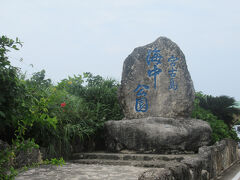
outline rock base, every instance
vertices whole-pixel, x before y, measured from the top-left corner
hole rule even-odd
[[[113,152],[120,152],[124,150],[128,150],[133,151],[137,153],[150,153],[171,154],[186,153],[193,152],[197,152],[199,147],[204,146],[209,144],[211,139],[211,133],[212,131],[208,123],[204,121],[196,119],[185,119],[181,118],[177,119],[170,118],[156,117],[149,117],[147,118],[126,120],[116,121],[109,121],[105,123],[105,128],[106,146],[108,151]]]

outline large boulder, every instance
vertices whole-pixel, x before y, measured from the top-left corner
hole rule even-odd
[[[31,149],[21,150],[16,150],[15,155],[16,153],[16,157],[14,159],[14,167],[16,168],[20,168],[26,166],[30,166],[30,165],[42,162],[42,158],[40,150],[37,148],[29,148]]]
[[[194,97],[194,87],[190,75],[188,71],[184,54],[176,44],[166,37],[161,37],[152,43],[141,47],[135,48],[133,52],[128,56],[124,62],[122,76],[121,84],[119,92],[119,99],[125,115],[126,119],[142,118],[151,116],[160,117],[189,117],[193,107]]]
[[[106,145],[109,151],[115,152],[119,152],[123,150],[130,150],[134,151],[138,153],[179,153],[194,152],[198,151],[199,147],[209,144],[211,135],[211,129],[208,123],[204,121],[195,119],[189,119],[177,118],[179,119],[156,117],[150,117],[148,118],[136,119],[116,121],[109,121],[105,123]]]
[[[128,56],[124,62],[121,84],[119,91],[119,99],[125,115],[125,119],[120,121],[110,121],[105,123],[106,146],[109,151],[118,152],[124,150],[130,150],[142,153],[175,153],[196,152],[200,146],[206,145],[210,142],[211,136],[211,129],[208,123],[204,121],[189,118],[192,112],[195,94],[193,84],[190,75],[188,71],[184,54],[177,45],[166,37],[161,37],[152,43],[141,47],[135,48],[133,52]]]

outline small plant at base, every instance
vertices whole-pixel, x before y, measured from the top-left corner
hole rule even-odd
[[[49,159],[44,160],[42,164],[47,164],[45,165],[49,164],[54,165],[58,165],[59,166],[60,165],[61,166],[66,164],[63,158],[61,157],[60,159],[54,158],[50,159],[52,160],[47,160]]]
[[[14,179],[14,178],[18,173],[12,166],[12,160],[14,159],[15,155],[15,153],[10,149],[6,149],[2,151],[0,151],[0,179],[6,180],[10,179]]]

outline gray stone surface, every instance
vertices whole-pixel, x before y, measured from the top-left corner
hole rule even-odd
[[[189,157],[195,157],[198,155],[196,154],[154,154],[137,154],[132,152],[130,153],[116,153],[98,152],[93,152],[85,153],[87,152],[83,153],[74,153],[72,157],[73,160],[85,159],[106,160],[114,160],[133,161],[146,161],[144,162],[151,161],[177,161],[179,162],[183,160],[184,158]]]
[[[192,159],[196,158],[199,156],[196,154],[185,154],[171,155],[151,154],[136,154],[130,153],[132,154],[120,153],[105,153],[93,152],[91,153],[78,153],[73,155],[71,162],[85,164],[92,164],[113,165],[125,165],[138,167],[153,168],[163,168],[177,163],[189,158]]]
[[[133,52],[128,56],[124,62],[122,76],[121,84],[119,92],[119,99],[123,109],[126,119],[142,118],[151,116],[160,117],[189,117],[193,107],[194,95],[194,87],[189,73],[187,67],[184,54],[177,45],[166,37],[161,37],[152,43],[141,47],[135,48]],[[154,52],[154,50],[160,50],[160,52]],[[143,107],[139,107],[142,103]],[[177,60],[173,58],[179,58]],[[171,71],[173,67],[174,71]]]
[[[138,180],[201,180],[201,176],[197,177],[197,179],[193,179],[192,176],[191,170],[184,164],[178,163],[174,163],[176,164],[171,164],[171,165],[164,168],[154,169],[150,169],[146,171],[140,176]]]
[[[220,175],[221,174],[223,170],[225,170],[229,167],[234,163],[239,160],[238,147],[237,143],[233,140],[229,139],[225,139],[216,143],[212,146],[205,146],[200,148],[199,151],[199,155],[203,161],[203,169],[208,171],[210,175],[210,179]]]
[[[202,147],[199,150],[198,156],[192,156],[186,157],[179,163],[172,164],[170,163],[166,163],[166,167],[159,169],[149,169],[139,176],[139,180],[171,180],[175,179],[182,180],[206,180],[215,179],[231,166],[239,161],[238,153],[237,148],[237,143],[230,139],[226,139],[216,143],[212,146],[208,146]]]
[[[201,147],[198,154],[185,155],[169,155],[147,154],[126,154],[86,153],[76,154],[75,158],[85,159],[87,161],[97,163],[102,163],[98,160],[107,161],[112,160],[112,164],[116,164],[114,161],[118,162],[119,160],[132,162],[133,160],[143,162],[144,168],[123,165],[119,166],[97,164],[91,165],[68,163],[62,167],[56,166],[46,165],[31,169],[18,175],[15,179],[20,180],[31,179],[36,180],[40,179],[55,180],[59,179],[88,180],[104,179],[105,180],[137,180],[135,179],[144,180],[204,180],[215,179],[233,164],[238,162],[239,158],[237,149],[237,143],[231,140],[226,139],[211,146],[205,147]],[[149,163],[153,163],[152,166],[145,166]],[[76,162],[80,163],[82,162],[75,159]],[[130,156],[129,159],[125,157]],[[158,168],[151,168],[156,167]]]
[[[15,168],[19,168],[24,166],[28,166],[34,163],[40,163],[42,160],[41,153],[39,149],[37,148],[34,148],[25,150],[17,151],[15,153],[16,158],[15,156],[14,160],[14,166]]]
[[[119,152],[126,149],[142,153],[185,153],[191,151],[196,152],[200,146],[209,145],[211,133],[211,129],[208,123],[204,121],[195,119],[173,118],[149,117],[149,118],[115,121],[109,121],[105,123],[105,130],[106,136],[105,140],[108,150],[114,152]]]
[[[175,178],[172,175],[170,170],[168,169],[163,168],[159,168],[157,169],[150,169],[146,171],[142,174],[140,176],[138,180],[167,180]]]
[[[127,166],[122,166],[100,165],[89,165],[79,164],[67,163],[67,164],[61,167],[62,166],[56,166],[46,165],[31,169],[18,175],[15,179],[18,180],[137,180],[139,175],[140,174],[147,170],[146,168],[142,168]]]
[[[0,151],[3,151],[7,149],[7,148],[11,148],[10,147],[8,144],[8,143],[5,142],[0,139]]]

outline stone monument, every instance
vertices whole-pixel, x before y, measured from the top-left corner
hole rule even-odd
[[[119,152],[124,150],[133,151],[139,153],[175,153],[196,152],[200,146],[209,144],[211,133],[211,129],[208,123],[204,121],[190,118],[194,101],[194,88],[187,66],[184,54],[176,44],[166,37],[161,37],[152,43],[141,47],[135,48],[133,52],[128,56],[124,62],[122,76],[121,85],[119,91],[119,100],[125,116],[124,120],[116,121],[109,121],[105,123],[106,143],[107,149],[112,152]]]

